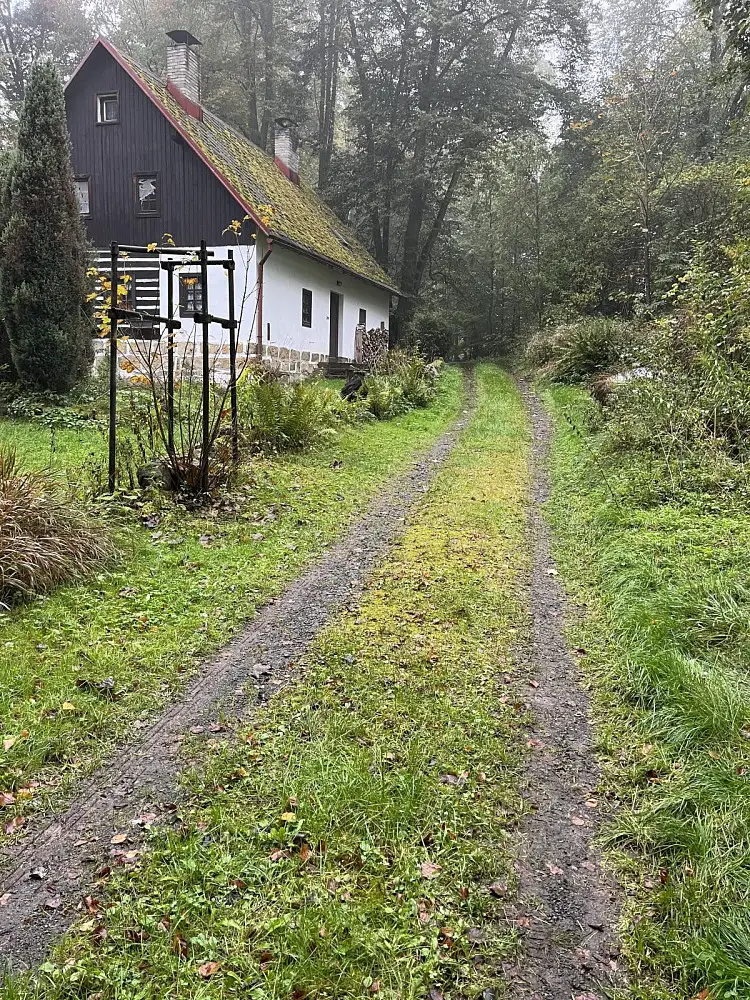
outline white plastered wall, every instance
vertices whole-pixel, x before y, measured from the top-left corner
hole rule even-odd
[[[361,307],[366,310],[366,327],[370,329],[384,325],[388,330],[390,297],[389,292],[323,263],[276,244],[265,265],[263,308],[263,346],[274,346],[327,357],[329,352],[330,316],[330,292],[341,295],[342,305],[339,327],[339,356],[352,359],[354,355],[354,337]],[[312,327],[302,327],[302,288],[312,290]]]

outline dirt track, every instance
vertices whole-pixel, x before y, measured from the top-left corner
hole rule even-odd
[[[521,1000],[600,1000],[603,988],[617,979],[617,947],[613,929],[619,915],[614,887],[602,869],[592,841],[600,822],[601,804],[597,797],[598,771],[589,723],[589,699],[576,663],[565,642],[565,599],[552,556],[549,530],[542,514],[542,506],[549,496],[548,457],[552,429],[550,419],[537,395],[523,382],[521,386],[533,434],[533,477],[528,534],[533,556],[530,590],[532,642],[527,654],[535,684],[526,698],[534,721],[528,735],[531,758],[523,791],[531,809],[524,824],[521,860],[519,864],[519,900],[511,915],[521,928],[521,949],[517,964],[506,971],[514,987],[512,996]]]
[[[0,952],[5,966],[17,969],[40,961],[50,945],[69,925],[83,897],[91,893],[97,871],[106,865],[127,862],[126,852],[138,847],[138,829],[132,822],[147,813],[175,819],[176,779],[186,762],[180,751],[181,738],[202,729],[208,738],[221,710],[238,711],[244,703],[263,702],[289,680],[300,657],[329,618],[348,602],[357,600],[369,571],[402,532],[410,508],[426,490],[470,418],[474,407],[474,374],[467,369],[468,408],[430,450],[393,481],[368,505],[361,517],[328,553],[304,572],[283,595],[261,609],[244,633],[218,656],[205,664],[178,701],[142,733],[138,744],[126,746],[86,782],[68,809],[28,835],[18,846],[7,852],[0,892]],[[127,833],[127,842],[111,845],[112,837]]]

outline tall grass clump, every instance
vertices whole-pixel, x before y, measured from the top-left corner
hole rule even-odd
[[[96,517],[75,498],[48,472],[22,470],[13,448],[0,449],[0,603],[6,608],[23,599],[46,592],[63,583],[80,578],[114,554],[114,547],[100,519]]]

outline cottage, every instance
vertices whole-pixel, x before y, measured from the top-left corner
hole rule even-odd
[[[232,245],[237,260],[236,311],[241,320],[239,330],[240,353],[257,353],[290,372],[308,371],[329,358],[354,359],[356,329],[379,330],[387,337],[391,296],[396,291],[389,278],[355,236],[301,179],[294,124],[284,118],[277,121],[274,158],[201,105],[199,41],[186,31],[170,31],[165,83],[100,37],[66,85],[66,101],[76,187],[87,230],[103,265],[108,260],[111,241],[136,246],[161,245],[166,232],[178,247],[197,247],[204,239],[219,257]],[[166,314],[168,277],[155,253],[129,256],[125,266],[130,277],[127,307]],[[188,265],[178,268],[174,293],[175,311],[184,317],[182,339],[189,338],[190,318],[202,293],[198,268]],[[221,268],[209,271],[209,304],[214,315],[226,315],[226,286]],[[157,337],[148,324],[134,325],[130,332],[135,341]],[[211,326],[211,341],[221,352],[226,334],[216,323]]]

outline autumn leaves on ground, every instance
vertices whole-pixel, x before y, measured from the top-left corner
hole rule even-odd
[[[541,752],[530,738],[528,644],[530,430],[519,392],[510,377],[490,364],[477,366],[477,408],[467,429],[362,593],[319,633],[295,681],[267,703],[185,736],[182,786],[175,802],[112,831],[111,855],[72,918],[71,929],[36,970],[9,974],[0,990],[6,1000],[247,997],[264,1000],[383,997],[389,1000],[501,1000],[518,995],[506,972],[524,968],[527,920],[513,915],[521,821],[533,802],[518,795],[529,754]],[[580,390],[556,390],[545,397],[557,422],[550,506],[562,576],[588,611],[571,619],[572,639],[595,695],[596,748],[605,764],[598,798],[607,817],[598,833],[622,897],[622,972],[616,997],[643,1000],[748,997],[749,932],[744,907],[748,862],[745,780],[750,704],[741,667],[743,625],[729,623],[687,579],[737,567],[748,551],[747,524],[688,511],[647,510],[632,490],[627,468],[603,478],[581,426],[590,399]],[[141,694],[103,705],[83,724],[83,698],[99,696],[79,688],[74,712],[61,707],[80,671],[54,674],[65,740],[57,746],[68,778],[46,784],[55,766],[33,726],[33,698],[45,698],[43,677],[6,699],[10,746],[4,759],[8,825],[26,809],[22,788],[30,786],[40,814],[75,794],[76,776],[104,757],[141,711],[155,712],[177,687],[184,659],[223,639],[240,614],[201,569],[204,633],[162,648],[158,632],[137,633],[147,665]],[[251,496],[258,507],[277,491],[284,495],[266,555],[314,554],[322,540],[305,535],[305,522],[318,510],[326,538],[345,524],[340,506],[353,510],[357,476],[374,492],[386,474],[436,437],[463,406],[458,373],[447,372],[437,404],[386,429],[374,425],[333,450],[270,470]],[[73,609],[77,587],[10,617],[6,628],[27,659],[42,619],[60,600]],[[188,582],[191,562],[220,558],[222,548],[240,560],[245,530],[216,526],[207,556],[163,557]],[[243,562],[237,583],[258,602],[271,593]],[[103,573],[86,601],[125,587],[116,573]],[[732,538],[719,567],[705,537]],[[164,595],[152,599],[154,613],[168,627],[170,606]],[[558,856],[543,877],[560,878],[567,860]],[[276,590],[294,570],[286,561],[271,581]],[[144,560],[137,588],[159,572]],[[342,500],[328,503],[328,483],[336,477]],[[44,717],[44,741],[55,739],[54,718]],[[32,751],[14,761],[10,754],[28,740]],[[385,455],[383,434],[397,454]],[[124,667],[137,672],[138,653]],[[605,989],[580,995],[604,999]]]

